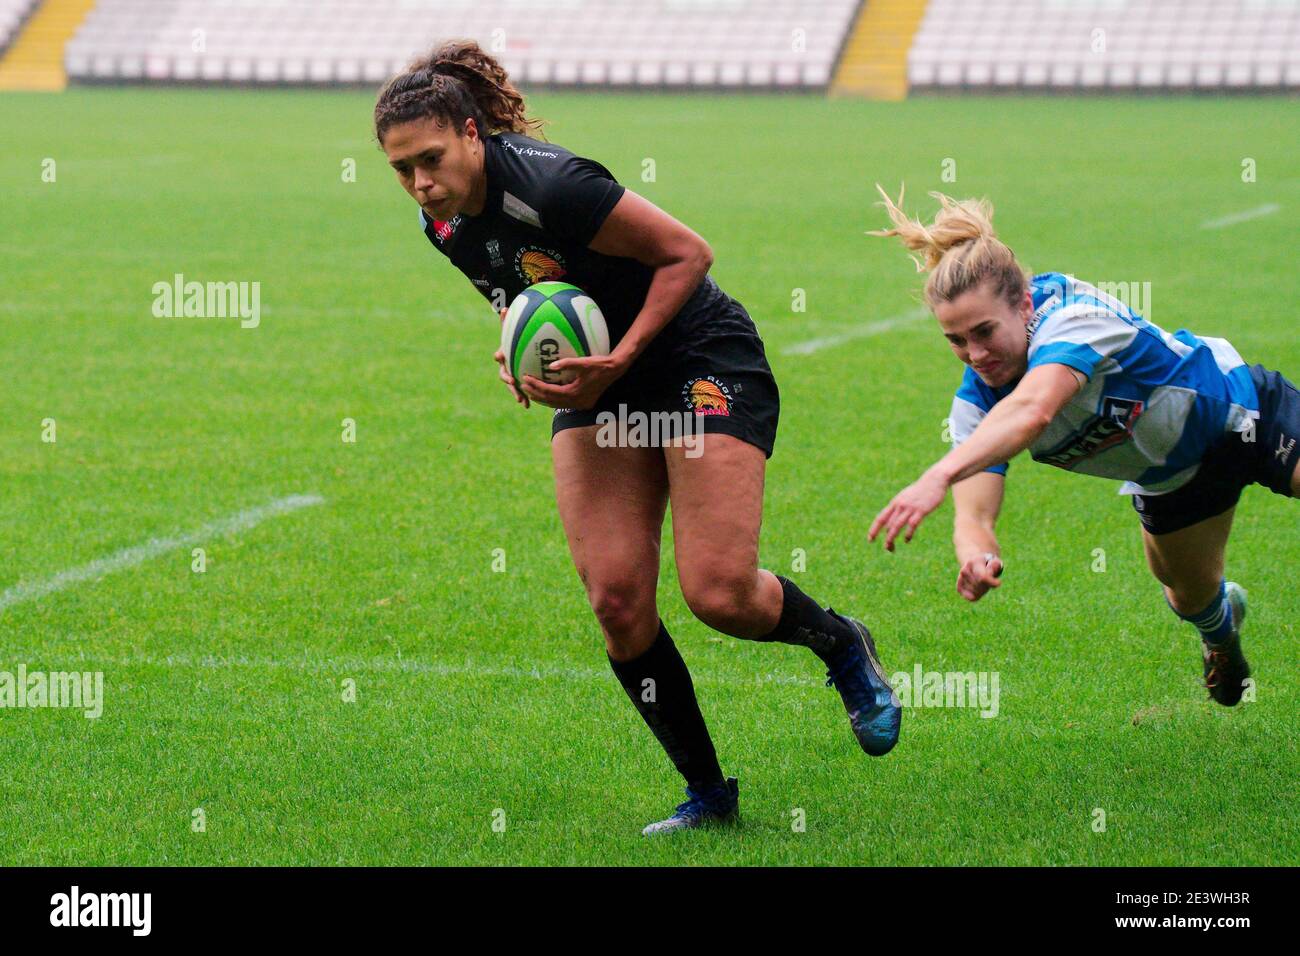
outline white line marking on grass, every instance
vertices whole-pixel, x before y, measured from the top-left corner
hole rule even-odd
[[[928,308],[920,308],[915,310],[885,319],[863,325],[843,333],[811,339],[786,347],[781,353],[788,355],[807,355],[829,347],[837,346],[847,342],[880,334],[896,328],[914,323],[930,314]]]
[[[1206,221],[1201,224],[1201,229],[1218,229],[1270,215],[1278,211],[1281,207],[1276,203],[1269,203],[1249,210]]]
[[[241,655],[197,655],[177,654],[161,656],[139,655],[112,657],[81,650],[73,659],[85,662],[113,666],[141,666],[186,668],[290,670],[308,673],[333,672],[381,672],[418,674],[439,677],[476,677],[608,683],[613,677],[608,669],[547,666],[522,667],[481,663],[467,659],[460,663],[388,658],[351,658],[309,657],[284,659]],[[824,679],[768,672],[754,675],[752,679],[739,679],[702,675],[695,677],[696,683],[742,686],[773,684],[822,687]]]
[[[145,543],[127,548],[77,567],[62,571],[43,581],[27,583],[20,582],[0,593],[0,612],[15,605],[38,599],[76,584],[94,580],[139,564],[173,550],[196,545],[213,538],[249,529],[267,519],[307,507],[323,504],[324,499],[317,495],[292,495],[241,511],[210,523],[192,532],[176,537],[151,539]]]

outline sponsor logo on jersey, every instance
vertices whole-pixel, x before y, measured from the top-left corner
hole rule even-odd
[[[1061,300],[1054,292],[1032,315],[1026,326],[1026,332],[1027,340],[1031,340],[1046,316],[1058,306]]]
[[[486,250],[489,256],[492,268],[499,268],[504,266],[504,260],[501,253],[499,240],[493,239],[489,239],[486,243]]]
[[[731,390],[724,384],[713,376],[692,379],[683,386],[682,394],[686,406],[698,415],[715,415],[730,416]]]
[[[1027,338],[1031,339],[1045,318],[1061,304],[1066,292],[1065,285],[1053,280],[1044,283],[1039,286],[1037,290],[1046,294],[1046,298],[1034,311],[1026,327]]]
[[[531,147],[521,147],[503,138],[498,141],[505,148],[521,156],[527,157],[548,158],[558,158],[559,154],[554,152],[541,150]]]
[[[449,240],[463,219],[459,214],[449,221],[433,220],[436,236],[439,241],[444,243]]]
[[[1070,470],[1082,460],[1093,457],[1130,439],[1137,421],[1144,410],[1144,402],[1105,396],[1102,401],[1102,411],[1068,439],[1056,447],[1046,452],[1033,454],[1034,460]]]
[[[556,281],[566,274],[563,258],[558,252],[533,246],[524,246],[515,255],[515,267],[521,279],[529,285],[544,281]]]

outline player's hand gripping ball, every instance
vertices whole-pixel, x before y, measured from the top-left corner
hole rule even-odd
[[[551,365],[559,359],[608,355],[610,351],[609,334],[605,319],[597,304],[578,287],[563,282],[547,281],[532,285],[519,294],[510,305],[503,320],[501,348],[505,368],[517,388],[526,374],[549,385],[564,385],[573,381],[577,373],[567,368],[553,369]]]

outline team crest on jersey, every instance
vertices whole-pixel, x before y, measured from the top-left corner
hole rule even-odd
[[[686,407],[699,415],[716,415],[729,416],[732,398],[730,389],[713,375],[689,380],[681,390]]]
[[[524,246],[515,255],[515,268],[521,279],[529,285],[544,281],[555,281],[567,274],[563,258],[558,252],[533,246]]]
[[[1131,438],[1136,424],[1144,410],[1144,403],[1137,400],[1108,397],[1102,399],[1101,413],[1093,418],[1071,437],[1055,448],[1041,455],[1033,454],[1034,460],[1071,470],[1082,460],[1093,457]]]

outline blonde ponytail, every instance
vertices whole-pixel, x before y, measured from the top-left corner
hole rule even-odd
[[[893,225],[890,229],[873,231],[869,235],[884,237],[897,236],[911,253],[918,272],[930,272],[925,288],[925,300],[932,309],[937,303],[951,301],[967,291],[989,281],[993,282],[996,293],[1013,305],[1018,305],[1027,287],[1027,277],[1011,250],[998,239],[992,223],[993,205],[986,199],[955,200],[939,192],[930,193],[942,206],[930,226],[909,217],[902,210],[904,195],[902,188],[896,204],[878,183],[884,206]]]

